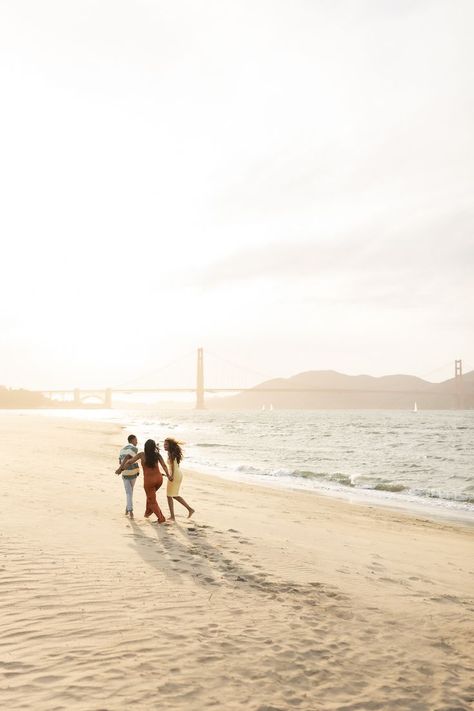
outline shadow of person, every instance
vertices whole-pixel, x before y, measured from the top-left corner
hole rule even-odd
[[[208,557],[202,554],[201,550],[194,544],[194,540],[185,534],[180,536],[182,525],[176,521],[172,524],[157,526],[155,533],[162,546],[163,552],[167,557],[168,562],[173,564],[175,570],[180,574],[188,577],[201,584],[216,583],[215,572]]]
[[[175,580],[180,577],[175,567],[171,562],[162,544],[166,537],[166,533],[163,529],[168,527],[156,524],[146,520],[142,523],[138,524],[135,519],[130,519],[129,524],[133,532],[129,536],[131,546],[142,559],[146,563],[153,568],[159,570],[169,578]],[[149,531],[157,533],[158,541],[153,535],[149,535]]]
[[[293,582],[271,580],[270,574],[259,571],[256,567],[235,558],[236,546],[249,543],[245,538],[227,534],[222,531],[216,531],[209,525],[204,526],[187,520],[183,524],[177,521],[169,525],[146,522],[138,524],[135,520],[131,520],[133,546],[143,560],[154,569],[158,570],[174,581],[184,578],[190,579],[204,588],[224,585],[234,589],[250,588],[265,595],[277,596],[290,594],[299,597],[303,594],[308,602],[317,594],[321,594],[327,587],[318,583],[300,584]],[[207,536],[207,531],[220,534],[219,545],[215,545]]]
[[[214,530],[209,526],[202,526],[195,522],[188,522],[183,526],[176,521],[173,525],[178,536],[183,540],[183,544],[202,567],[206,566],[213,576],[207,576],[203,570],[197,570],[193,575],[206,584],[212,584],[221,581],[233,587],[237,585],[245,585],[267,593],[272,591],[273,584],[265,573],[260,572],[254,567],[229,556],[235,553],[235,546],[241,544],[248,543],[247,539],[242,538],[237,542],[227,536],[220,541],[219,547],[209,540],[207,536],[207,529]],[[167,547],[169,539],[163,544]]]

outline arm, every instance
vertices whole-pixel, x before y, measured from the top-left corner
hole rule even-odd
[[[141,452],[139,453],[133,457],[129,455],[126,456],[116,471],[117,476],[119,474],[123,471],[125,467],[130,465],[138,461],[142,461],[142,457],[143,453]]]
[[[115,470],[115,474],[118,475],[120,475],[123,469],[122,468],[122,464],[125,464],[130,458],[131,460],[131,455],[127,455],[122,462],[119,457],[119,467]]]
[[[171,480],[172,480],[172,476],[170,479],[170,476],[167,465],[166,464],[164,461],[164,460],[160,453],[158,456],[158,460],[165,472],[165,475]]]

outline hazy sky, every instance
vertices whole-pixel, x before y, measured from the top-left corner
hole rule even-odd
[[[0,0],[0,227],[2,242],[0,385],[31,387],[120,384],[200,347],[273,377],[316,368],[374,375],[406,371],[435,380],[450,376],[455,357],[474,364],[474,84],[473,1],[465,0],[117,0]],[[209,381],[216,376],[208,360]]]

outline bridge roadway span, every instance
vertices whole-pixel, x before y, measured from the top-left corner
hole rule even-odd
[[[273,393],[280,392],[284,393],[305,392],[336,393],[366,393],[391,394],[395,393],[400,394],[440,394],[429,390],[421,389],[400,390],[386,389],[367,389],[363,388],[359,389],[323,388],[300,388],[250,387],[246,388],[236,387],[218,388],[204,387],[203,391],[209,393],[234,392],[264,392]],[[103,396],[107,390],[113,394],[117,393],[128,394],[163,393],[197,393],[196,387],[164,387],[162,388],[134,388],[126,389],[120,388],[102,389],[94,388],[96,389],[80,388],[81,396]],[[74,394],[75,390],[48,390],[38,391],[46,396]],[[444,391],[443,394],[456,394],[456,391]]]

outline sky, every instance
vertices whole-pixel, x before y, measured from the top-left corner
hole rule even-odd
[[[2,272],[0,283],[0,385],[29,388],[114,386],[134,382],[149,386],[191,384],[195,376],[195,349],[204,347],[207,385],[240,385],[314,369],[369,374],[410,373],[435,381],[452,376],[455,358],[462,358],[466,370],[474,367],[474,95],[473,3],[469,0],[133,0],[0,0],[0,160]]]

